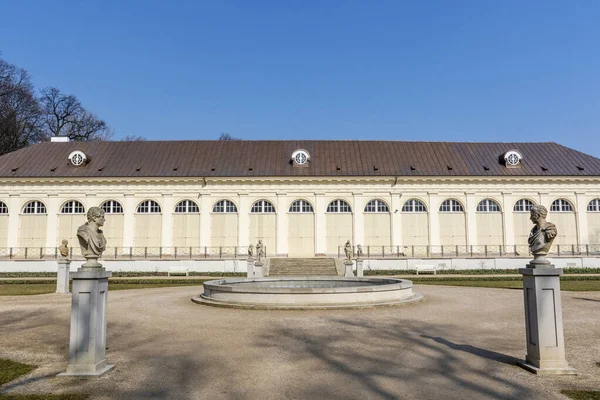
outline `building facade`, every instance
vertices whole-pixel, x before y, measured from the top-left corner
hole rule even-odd
[[[0,157],[0,246],[5,252],[56,248],[64,238],[75,245],[77,227],[86,221],[85,212],[92,206],[101,206],[107,214],[104,230],[109,251],[119,255],[141,251],[184,256],[245,251],[245,247],[262,239],[270,256],[295,256],[336,255],[347,240],[363,246],[369,253],[413,257],[441,253],[516,254],[527,250],[527,237],[532,226],[528,211],[534,203],[544,205],[549,211],[548,219],[559,227],[555,249],[575,253],[600,251],[600,160],[553,143],[455,143],[332,141],[198,141],[190,142],[141,142],[43,143]]]

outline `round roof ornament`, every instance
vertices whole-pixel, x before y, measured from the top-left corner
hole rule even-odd
[[[78,167],[83,165],[86,163],[87,157],[82,151],[78,150],[71,152],[68,157],[68,159],[72,165]]]
[[[310,160],[310,156],[309,154],[306,150],[300,149],[293,152],[291,158],[295,166],[296,165],[301,166],[305,166]]]
[[[521,153],[515,150],[511,150],[507,152],[506,152],[504,156],[504,159],[507,167],[514,167],[518,166],[521,162],[523,158],[521,154]]]

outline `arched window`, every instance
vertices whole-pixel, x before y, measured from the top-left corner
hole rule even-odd
[[[484,199],[478,204],[477,209],[478,212],[500,212],[501,210],[499,204],[495,201],[491,199]]]
[[[152,214],[161,213],[161,208],[160,206],[156,201],[152,200],[146,200],[144,201],[138,205],[137,209],[137,213],[146,214]]]
[[[8,209],[7,205],[3,202],[0,201],[0,214],[8,214]]]
[[[331,202],[329,204],[326,212],[331,213],[351,213],[352,211],[350,206],[346,201],[338,199],[339,200],[334,200]]]
[[[424,203],[417,199],[410,199],[405,202],[402,208],[402,212],[425,212],[427,211],[426,207]]]
[[[513,210],[515,212],[529,212],[534,205],[535,204],[531,201],[527,199],[519,199],[515,204]]]
[[[193,201],[191,200],[183,200],[178,203],[177,204],[175,208],[175,213],[199,213],[199,208],[197,204]]]
[[[375,199],[368,202],[365,207],[364,212],[381,213],[389,213],[389,208],[387,204],[381,200]]]
[[[439,211],[442,212],[464,212],[464,210],[462,204],[458,201],[454,199],[446,199],[441,205]]]
[[[121,204],[117,201],[113,200],[107,200],[100,205],[100,208],[107,214],[122,214],[123,212],[123,208]]]
[[[83,204],[76,200],[72,200],[67,202],[66,202],[61,209],[61,214],[81,214],[85,213],[85,210]]]
[[[236,205],[232,202],[228,200],[221,200],[214,205],[213,209],[213,213],[237,213],[237,209]]]
[[[289,209],[290,214],[291,213],[310,213],[314,212],[313,208],[311,204],[304,200],[297,200],[292,203],[292,204]]]
[[[589,202],[591,203],[588,204],[587,211],[590,212],[600,212],[600,199],[595,199]]]
[[[23,210],[23,214],[46,214],[47,212],[46,207],[42,202],[38,201],[30,201],[24,206]]]
[[[275,208],[272,203],[266,200],[258,200],[252,205],[251,209],[251,213],[275,213]]]
[[[573,212],[573,209],[571,203],[564,199],[557,199],[552,203],[550,211],[555,212]]]

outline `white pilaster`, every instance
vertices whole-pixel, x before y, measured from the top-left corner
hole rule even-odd
[[[57,238],[58,232],[58,209],[60,205],[60,202],[56,195],[48,195],[49,197],[45,200],[47,211],[47,221],[46,242],[45,246],[50,248],[58,246]]]
[[[277,255],[284,255],[288,253],[288,201],[285,193],[277,193],[277,225]]]
[[[353,193],[353,214],[354,222],[353,226],[354,230],[353,238],[354,236],[354,241],[353,245],[355,246],[358,244],[364,244],[364,214],[365,200],[361,193]]]
[[[577,222],[577,232],[578,242],[580,245],[589,244],[588,226],[587,215],[587,207],[588,203],[591,199],[587,198],[586,193],[577,192],[579,193],[575,193],[576,199],[576,206],[575,210]]]
[[[476,217],[477,207],[478,202],[476,197],[474,193],[465,193],[465,197],[466,215],[465,214],[466,222],[466,240],[467,246],[476,245],[478,244],[477,235],[477,221]]]
[[[512,194],[508,192],[503,192],[502,195],[503,202],[502,207],[502,213],[503,223],[504,233],[503,231],[504,238],[504,242],[506,246],[513,246],[517,243],[514,243],[514,225],[513,210],[514,204],[516,200]]]
[[[391,222],[391,246],[403,246],[402,235],[401,213],[402,205],[403,201],[402,194],[395,194],[391,196],[390,202]]]
[[[134,233],[135,225],[134,216],[136,209],[137,204],[136,199],[133,194],[127,193],[124,194],[123,209],[124,214],[123,217],[123,247],[131,247],[135,244],[133,244],[135,234]]]
[[[429,214],[429,236],[430,234],[429,242],[431,246],[440,246],[440,238],[439,215],[439,209],[442,199],[443,198],[436,193],[428,192],[429,202],[428,208]]]
[[[238,246],[247,246],[249,243],[250,221],[250,210],[251,206],[249,197],[245,194],[239,194],[238,234]]]
[[[315,254],[326,254],[326,216],[325,212],[327,207],[325,195],[321,193],[315,193],[314,201],[315,207]]]
[[[554,197],[550,196],[549,193],[545,192],[539,192],[538,195],[539,200],[539,204],[542,205],[547,208],[548,211],[550,211],[551,205],[554,199]]]
[[[18,247],[19,229],[19,219],[22,209],[21,199],[18,194],[11,194],[9,200],[8,204],[9,209],[8,226],[8,233],[7,247]]]
[[[161,247],[171,247],[173,242],[172,240],[173,234],[173,219],[174,207],[172,194],[162,194],[162,224]]]
[[[200,206],[200,212],[201,216],[200,223],[200,245],[209,247],[211,244],[210,230],[211,224],[212,200],[208,194],[201,195],[199,200]]]

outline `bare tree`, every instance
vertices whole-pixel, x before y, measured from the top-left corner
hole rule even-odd
[[[41,140],[41,111],[38,104],[30,77],[26,71],[0,59],[0,155],[20,149]]]
[[[62,94],[59,89],[52,87],[42,90],[41,94],[40,101],[44,114],[44,125],[47,136],[66,136],[75,141],[87,141],[108,140],[113,133],[104,120],[99,119],[84,108],[75,96]]]
[[[218,140],[224,140],[222,141],[233,140],[240,140],[242,139],[233,136],[228,133],[224,133],[226,132],[222,133],[221,134]]]
[[[146,141],[147,139],[145,137],[136,135],[126,135],[120,140],[123,141]]]

